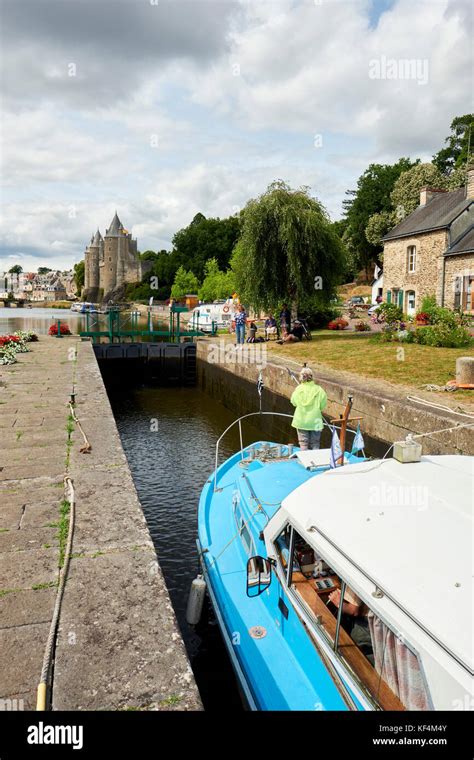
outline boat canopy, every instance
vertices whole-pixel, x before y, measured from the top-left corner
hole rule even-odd
[[[472,587],[474,472],[474,456],[422,456],[421,462],[402,464],[393,459],[377,460],[326,471],[306,481],[283,500],[281,509],[269,524],[267,538],[274,537],[277,527],[288,520],[309,544],[321,552],[321,544],[331,547],[332,559],[338,558],[340,566],[357,569],[472,673],[473,669],[473,610]]]

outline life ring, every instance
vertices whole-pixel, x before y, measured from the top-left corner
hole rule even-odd
[[[223,313],[227,313],[229,312],[229,308],[228,306],[224,306],[223,309]]]

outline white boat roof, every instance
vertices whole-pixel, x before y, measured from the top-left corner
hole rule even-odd
[[[419,463],[402,464],[393,459],[371,461],[330,470],[310,479],[293,491],[282,503],[282,508],[303,537],[313,546],[319,533],[356,566],[472,672],[473,668],[473,606],[472,585],[473,551],[474,456],[423,456]]]

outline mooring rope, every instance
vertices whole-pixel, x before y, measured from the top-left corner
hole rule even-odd
[[[430,406],[440,411],[443,411],[472,419],[474,418],[474,414],[454,410],[449,407],[445,405],[439,404],[432,401],[415,396],[407,396],[407,400],[422,404],[428,406]]]
[[[60,611],[69,565],[71,553],[75,519],[75,492],[73,482],[69,475],[64,475],[64,481],[65,489],[68,491],[70,508],[68,537],[65,551],[63,567],[60,570],[58,587],[54,609],[44,654],[40,682],[37,689],[37,700],[36,711],[42,711],[46,710],[48,680],[50,672],[53,652]]]
[[[88,440],[79,420],[77,417],[72,403],[70,401],[69,405],[71,414],[83,437],[84,442],[83,446],[79,449],[80,453],[88,453],[92,450],[92,446]]]

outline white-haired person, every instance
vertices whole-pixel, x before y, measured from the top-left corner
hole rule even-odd
[[[320,440],[323,423],[322,411],[327,403],[327,396],[324,390],[314,382],[313,373],[310,368],[304,367],[299,374],[300,383],[293,393],[290,400],[295,409],[292,424],[297,430],[298,439],[301,450],[316,449],[320,448]]]

